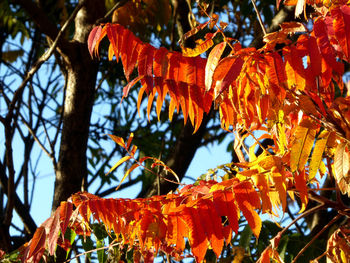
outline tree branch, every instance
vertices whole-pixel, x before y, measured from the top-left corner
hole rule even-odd
[[[45,11],[41,8],[37,2],[33,2],[32,0],[13,0],[12,3],[15,4],[19,5],[24,9],[37,25],[41,32],[48,36],[52,40],[56,38],[59,33],[59,31],[57,27],[48,17]]]

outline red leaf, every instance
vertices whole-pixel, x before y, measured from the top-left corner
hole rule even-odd
[[[47,232],[48,251],[50,255],[54,255],[57,244],[60,227],[60,207],[58,207],[55,212],[53,216],[49,219],[47,224],[45,226],[46,234]]]
[[[213,201],[219,215],[222,216],[227,216],[231,230],[235,231],[237,235],[238,229],[238,224],[239,214],[237,206],[234,200],[234,196],[232,191],[222,191],[218,190],[218,191],[213,192]],[[226,240],[226,242],[230,242],[230,240]]]
[[[199,214],[201,218],[201,221],[205,223],[205,227],[204,228],[211,245],[212,248],[218,259],[220,255],[224,244],[224,239],[222,231],[222,226],[221,217],[218,215],[214,205],[213,202],[210,201],[206,199],[202,199],[200,203],[197,205],[201,208],[198,209]]]
[[[343,74],[343,63],[337,62],[336,59],[336,54],[332,44],[330,43],[326,24],[324,20],[322,19],[317,19],[314,25],[314,32],[317,39],[317,43],[319,47],[323,57],[327,63],[331,66],[333,70],[340,74]]]
[[[68,226],[73,210],[73,204],[70,202],[63,201],[60,205],[60,226],[63,236]]]
[[[350,9],[348,6],[344,5],[343,6],[334,8],[331,10],[331,14],[334,19],[333,24],[336,37],[339,42],[339,43],[342,48],[346,58],[349,62],[350,54]]]
[[[200,57],[196,57],[194,60],[195,67],[196,71],[196,81],[195,81],[197,88],[201,90],[202,91],[204,91],[205,85],[205,75],[206,59]],[[209,109],[208,110],[209,112]]]
[[[136,66],[138,54],[140,40],[135,37],[129,30],[125,30],[123,31],[122,40],[123,38],[120,52],[121,54],[121,58],[124,70],[124,73],[127,79],[127,81],[129,81],[130,75]]]
[[[307,43],[307,49],[309,53],[309,65],[308,69],[309,69],[312,75],[310,76],[310,80],[313,82],[315,82],[315,77],[319,76],[320,75],[322,71],[321,68],[322,70],[321,64],[322,66],[321,56],[317,43],[316,39],[313,37],[309,37]]]
[[[127,97],[130,90],[137,82],[141,80],[141,81],[145,79],[145,76],[143,75],[141,75],[137,77],[128,83],[123,89],[123,97]]]
[[[168,52],[166,48],[161,47],[160,49],[157,49],[154,55],[153,66],[153,73],[155,77],[161,77],[163,78],[167,72],[168,68],[168,60],[167,56]]]
[[[148,44],[143,44],[139,52],[137,60],[138,62],[138,74],[139,76],[143,75],[152,76],[152,67],[154,54],[156,50],[154,47]]]
[[[267,63],[266,73],[270,82],[271,83],[280,88],[283,88],[284,84],[287,80],[285,71],[283,61],[280,55],[276,52],[272,52],[265,56]]]
[[[119,60],[120,52],[122,44],[122,35],[125,33],[122,33],[126,30],[121,26],[117,24],[112,24],[114,25],[108,24],[105,27],[107,31],[107,35],[112,47],[113,52],[116,58],[117,63]],[[112,58],[113,57],[109,55],[109,59],[111,60]]]
[[[227,57],[221,60],[216,68],[214,72],[212,86],[214,86],[214,94],[215,98],[221,93],[226,90],[229,86],[233,84],[233,82],[239,75],[241,71],[244,61],[241,57],[237,57],[231,56],[232,57]]]
[[[97,42],[101,35],[102,29],[102,27],[101,26],[97,26],[93,28],[89,35],[88,40],[88,49],[91,56],[92,58],[93,56],[93,52],[95,48]]]
[[[33,255],[35,258],[35,255],[41,252],[42,252],[43,249],[45,249],[46,233],[45,228],[44,226],[40,226],[35,232],[33,237],[30,243],[29,252],[27,258],[30,259]]]

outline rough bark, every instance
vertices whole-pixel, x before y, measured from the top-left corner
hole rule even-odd
[[[104,15],[105,11],[103,1],[95,0],[88,0],[83,8],[79,11],[75,20],[75,33],[69,49],[63,55],[65,62],[68,78],[67,88],[64,109],[63,122],[61,140],[56,176],[54,196],[52,209],[55,210],[62,200],[66,200],[71,194],[80,191],[87,176],[87,163],[86,154],[90,120],[95,94],[95,86],[98,68],[98,64],[90,58],[87,47],[87,39],[92,27],[96,20]]]
[[[56,176],[54,197],[52,209],[55,210],[62,200],[66,200],[71,194],[80,190],[87,173],[86,153],[90,120],[95,93],[95,86],[98,68],[98,63],[90,58],[87,46],[87,38],[96,20],[104,16],[105,12],[105,8],[104,1],[94,0],[80,0],[83,4],[75,19],[75,27],[74,36],[71,41],[63,38],[57,43],[58,50],[63,59],[68,81],[65,100],[60,149],[56,171]],[[18,4],[27,11],[42,33],[52,40],[56,37],[59,31],[56,25],[50,21],[45,12],[37,2],[25,0],[15,0],[14,3]]]
[[[194,129],[190,123],[187,123],[182,130],[172,151],[172,153],[166,164],[176,173],[180,180],[184,177],[187,170],[197,150],[202,144],[203,137],[206,132],[208,121],[210,120],[211,114],[209,116],[205,115],[201,125],[197,132],[193,134]],[[156,178],[156,179],[146,193],[141,192],[139,196],[148,197],[159,194],[162,195],[166,194],[177,189],[178,185],[168,181],[163,178],[165,178],[174,181],[175,179],[172,174],[167,174],[163,172],[160,179]],[[160,184],[159,189],[158,186],[159,182]]]
[[[194,129],[189,122],[182,129],[178,137],[171,154],[166,163],[177,175],[181,181],[184,176],[197,150],[201,145],[203,137],[205,133],[210,116],[205,115],[202,122],[201,126],[197,132],[193,134]],[[190,9],[187,0],[171,0],[174,8],[174,19],[176,22],[178,35],[181,38],[184,33],[188,32],[191,28],[189,17]],[[176,189],[178,185],[165,180],[163,178],[174,180],[173,176],[162,173],[160,179],[156,178],[151,187],[146,191],[140,193],[138,197],[149,197],[158,194],[166,194],[170,191]],[[185,41],[184,45],[188,47],[194,47],[195,44],[193,38],[190,38]]]

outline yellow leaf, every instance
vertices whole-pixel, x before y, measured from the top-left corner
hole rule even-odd
[[[350,169],[349,165],[350,159],[348,145],[344,142],[338,145],[335,152],[334,163],[334,170],[335,178],[339,187],[339,188],[343,194],[348,193],[346,194],[350,195],[350,188],[349,181],[350,183],[349,172],[349,168]]]
[[[318,137],[317,141],[316,141],[315,145],[311,158],[309,172],[309,180],[313,179],[315,177],[318,170],[322,161],[323,153],[326,147],[327,141],[330,133],[324,129]]]
[[[287,188],[284,176],[282,174],[278,173],[272,173],[272,179],[275,185],[275,187],[278,193],[279,199],[282,205],[282,211],[285,211],[286,205],[287,205],[286,198],[287,191],[286,190]]]
[[[126,172],[120,182],[117,188],[116,187],[116,191],[118,190],[122,183],[125,179],[132,171],[138,167],[139,167],[139,163],[136,163],[132,165]]]
[[[294,172],[298,169],[303,171],[305,164],[306,164],[313,145],[316,134],[316,130],[314,129],[309,128],[301,126],[298,126],[295,133],[294,137],[294,141],[291,148],[290,167],[292,172]]]
[[[183,56],[188,57],[195,57],[205,52],[210,48],[212,47],[214,43],[212,39],[206,39],[208,40],[201,41],[194,49],[188,48],[183,48],[182,52]]]
[[[119,166],[123,163],[127,161],[133,157],[129,156],[126,156],[122,158],[109,170],[109,172],[105,175],[107,175],[113,171]]]

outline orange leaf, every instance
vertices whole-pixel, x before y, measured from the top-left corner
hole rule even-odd
[[[208,91],[211,89],[212,85],[212,78],[214,74],[215,69],[218,64],[223,52],[225,48],[227,43],[225,42],[221,42],[221,43],[215,46],[211,51],[208,57],[208,58],[205,69],[205,90]]]
[[[265,57],[267,64],[266,74],[267,74],[270,83],[271,83],[275,85],[281,89],[283,88],[283,84],[285,83],[287,79],[282,58],[277,52],[272,52],[265,56]]]
[[[205,226],[204,228],[211,245],[212,248],[218,259],[220,255],[224,244],[224,239],[222,231],[222,226],[221,219],[217,213],[216,209],[212,202],[206,199],[202,199],[200,203],[198,203],[199,208],[198,209],[199,214],[202,222],[204,222]]]
[[[126,178],[128,177],[131,172],[135,169],[140,166],[138,163],[133,164],[128,170],[127,170],[119,184],[116,189],[116,191],[118,190],[122,183],[125,179]]]
[[[208,25],[210,21],[207,21],[207,22],[200,24],[184,34],[183,36],[183,40],[185,40],[199,32],[199,31],[203,29]]]
[[[44,249],[45,249],[46,233],[45,228],[44,226],[40,226],[35,232],[33,237],[30,243],[29,252],[27,257],[28,259],[32,257],[39,253]]]
[[[215,70],[213,76],[213,81],[212,86],[214,86],[214,94],[215,98],[221,93],[226,90],[227,90],[229,86],[233,84],[233,82],[239,75],[241,71],[242,67],[244,63],[244,60],[240,57],[230,56],[232,57],[227,57],[221,60]]]
[[[121,137],[110,134],[108,134],[109,137],[120,146],[123,148],[125,148],[125,143],[123,138]]]
[[[188,236],[192,251],[194,256],[195,256],[196,262],[202,262],[202,259],[203,260],[208,247],[208,242],[198,214],[198,211],[196,209],[188,207],[184,207],[182,214],[183,219],[186,224],[188,230],[189,236]]]
[[[237,184],[232,188],[235,194],[236,200],[240,209],[247,220],[249,225],[251,228],[257,239],[260,233],[261,227],[262,225],[260,217],[254,209],[260,209],[260,199],[257,193],[252,186],[249,181],[244,181],[244,182]]]
[[[300,199],[302,204],[300,211],[298,212],[301,213],[306,209],[306,206],[308,202],[308,193],[307,191],[308,189],[306,184],[305,171],[304,169],[303,171],[295,173],[294,175],[295,185],[296,190],[298,190],[300,195]]]
[[[135,134],[131,133],[128,139],[126,146],[126,150],[128,150],[134,137],[134,135]]]

